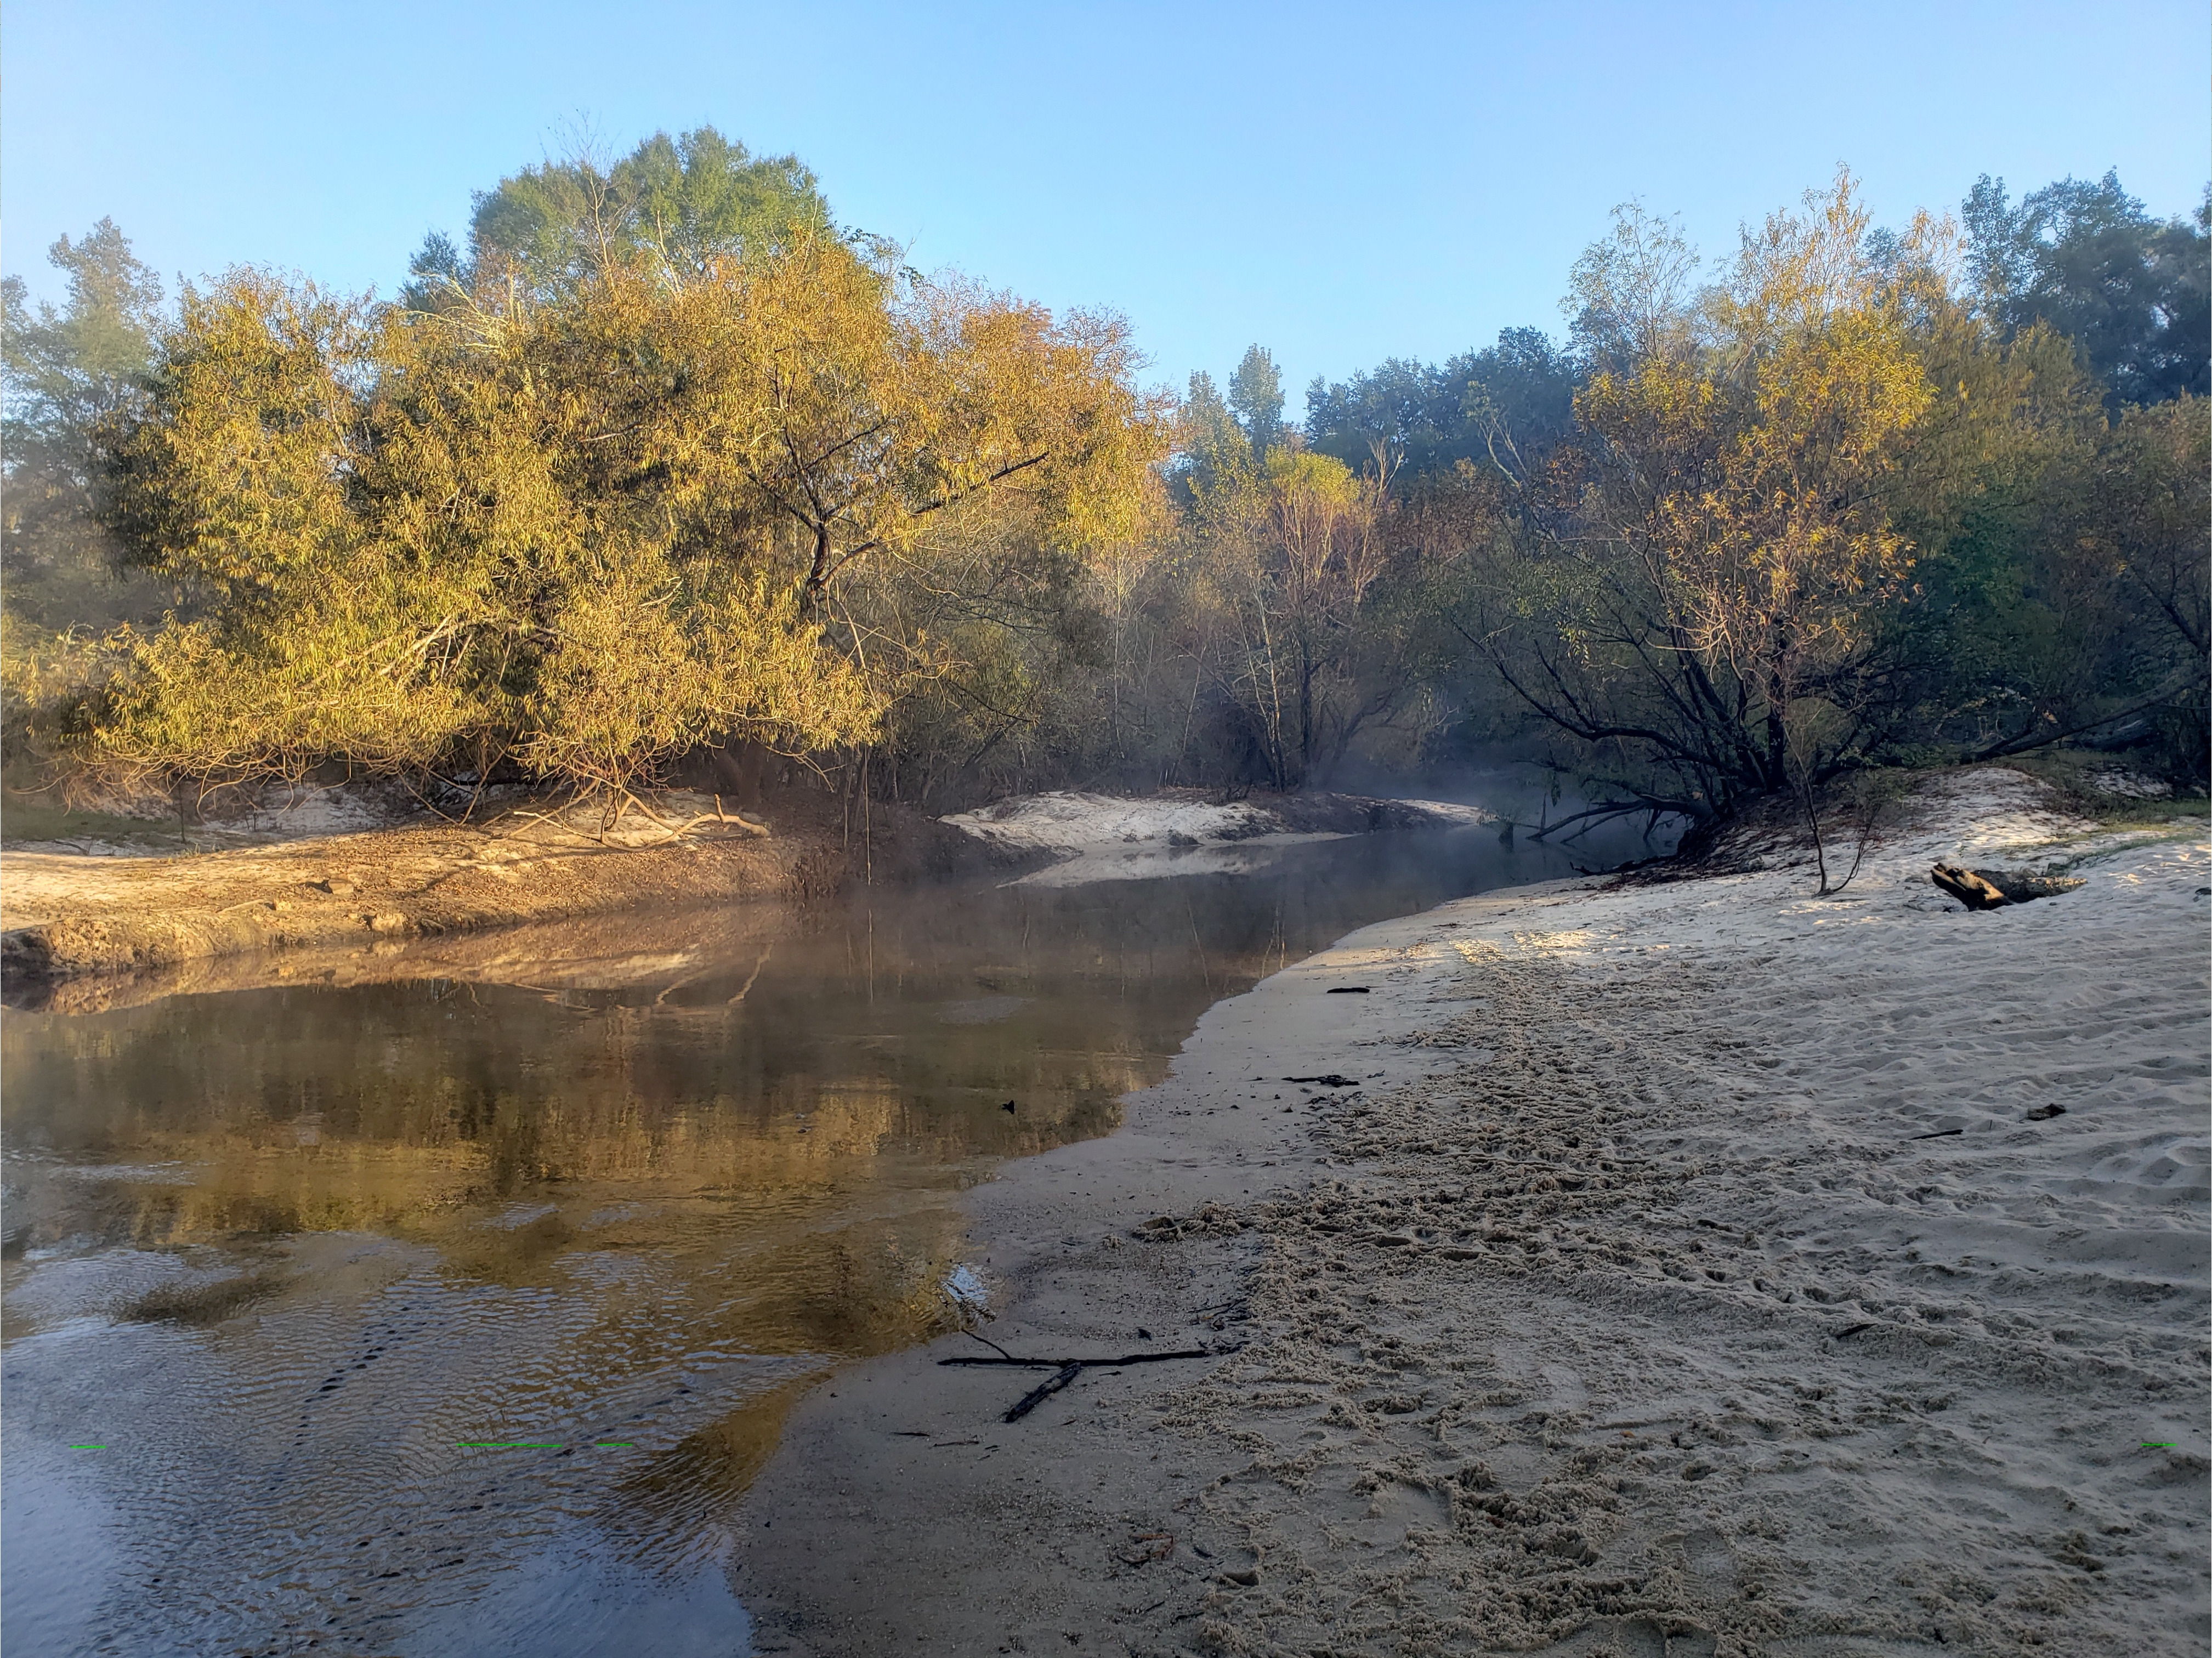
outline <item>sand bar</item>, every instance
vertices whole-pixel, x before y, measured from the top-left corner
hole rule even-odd
[[[1990,768],[1928,786],[1840,897],[1814,899],[1810,869],[1776,855],[1763,870],[1656,886],[1568,883],[1487,895],[1363,931],[1208,1012],[1164,1084],[1130,1098],[1122,1132],[1025,1162],[973,1193],[973,1265],[999,1313],[982,1332],[1019,1357],[1210,1347],[1215,1358],[1085,1372],[1017,1424],[999,1416],[1047,1373],[937,1365],[982,1345],[962,1336],[845,1371],[802,1404],[744,1513],[738,1577],[762,1652],[1291,1653],[2201,1653],[2207,1620],[2207,932],[2212,859],[2200,821],[2111,832],[2064,817],[2021,774]],[[1934,861],[2074,869],[2086,884],[2059,898],[1970,914],[1927,884]]]

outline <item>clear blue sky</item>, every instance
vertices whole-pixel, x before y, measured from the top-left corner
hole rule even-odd
[[[2212,11],[2200,0],[2166,3],[1689,3],[1509,5],[682,3],[287,3],[11,0],[0,39],[0,266],[52,294],[45,247],[111,215],[160,270],[195,276],[240,261],[294,268],[337,285],[392,291],[426,228],[463,229],[472,191],[560,144],[580,111],[617,149],[653,131],[710,123],[763,152],[794,151],[817,170],[838,218],[907,242],[915,264],[956,267],[1053,306],[1109,306],[1131,318],[1159,381],[1227,368],[1257,339],[1285,364],[1294,416],[1313,374],[1338,377],[1393,355],[1440,358],[1518,324],[1558,329],[1565,270],[1624,198],[1678,213],[1706,248],[1850,163],[1883,222],[1955,204],[1984,170],[2021,190],[2111,168],[2159,214],[2191,210],[2212,167]]]

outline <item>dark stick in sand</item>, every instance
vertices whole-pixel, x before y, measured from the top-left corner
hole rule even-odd
[[[939,1360],[941,1366],[990,1366],[1054,1369],[1056,1374],[1025,1395],[1007,1411],[1001,1420],[1010,1424],[1019,1420],[1045,1400],[1071,1384],[1086,1368],[1117,1368],[1146,1363],[1212,1357],[1206,1349],[1195,1349],[1166,1352],[1125,1355],[1115,1357],[1064,1359],[1027,1359],[1006,1356],[994,1357],[961,1356]]]

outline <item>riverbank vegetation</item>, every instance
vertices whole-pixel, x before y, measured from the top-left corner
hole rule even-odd
[[[1707,260],[1666,220],[1630,206],[1569,273],[1565,338],[1524,328],[1440,366],[1400,361],[1310,392],[1298,424],[1267,350],[1174,398],[1147,387],[1121,319],[1046,310],[963,278],[915,272],[888,242],[837,226],[811,173],[702,129],[605,163],[575,158],[521,171],[481,195],[466,238],[429,237],[392,302],[244,266],[166,298],[112,223],[53,249],[69,298],[33,310],[15,278],[6,292],[5,681],[10,781],[173,798],[307,776],[401,779],[450,811],[499,779],[624,804],[702,765],[757,780],[764,764],[939,811],[1045,786],[1304,788],[1346,774],[1419,775],[1486,756],[1540,760],[1612,808],[1717,823],[1765,797],[1814,794],[1859,770],[1992,757],[2065,742],[2125,750],[2136,768],[2201,790],[2206,771],[2208,215],[2160,222],[2109,177],[2012,196],[1986,179],[1958,214],[1875,227],[1848,174],[1746,231],[1732,258]]]

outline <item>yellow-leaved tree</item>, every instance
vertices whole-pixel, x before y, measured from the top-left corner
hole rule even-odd
[[[1877,247],[1848,173],[1745,236],[1733,269],[1710,288],[1693,286],[1694,257],[1668,226],[1631,208],[1576,269],[1577,322],[1594,370],[1575,403],[1582,434],[1521,489],[1509,556],[1493,564],[1465,630],[1531,708],[1556,729],[1587,744],[1633,802],[1711,821],[1761,793],[1812,787],[1879,739],[1895,714],[1881,617],[1907,594],[1915,551],[1893,522],[1893,495],[1911,437],[1935,397],[1914,335],[1916,316],[1942,284],[1947,228],[1923,218],[1893,245]]]
[[[1124,531],[1158,447],[1156,410],[1135,390],[1124,328],[906,274],[882,251],[806,233],[759,254],[672,264],[650,249],[607,256],[585,279],[532,295],[515,283],[447,290],[434,311],[374,307],[246,270],[186,296],[143,410],[112,433],[111,519],[140,561],[195,596],[192,611],[109,642],[116,671],[80,725],[80,750],[98,762],[219,785],[294,775],[332,762],[368,775],[488,774],[502,764],[619,805],[686,750],[744,738],[793,754],[870,740],[911,652],[875,660],[840,591],[871,562],[929,560],[932,535],[1021,532],[1022,545],[1043,550]]]
[[[1403,688],[1401,679],[1362,673],[1374,635],[1368,604],[1386,560],[1380,522],[1384,500],[1382,478],[1356,475],[1339,459],[1310,452],[1279,446],[1254,466],[1224,467],[1195,489],[1198,659],[1225,703],[1237,713],[1267,783],[1281,790],[1308,785],[1338,760],[1364,723],[1389,712]]]

